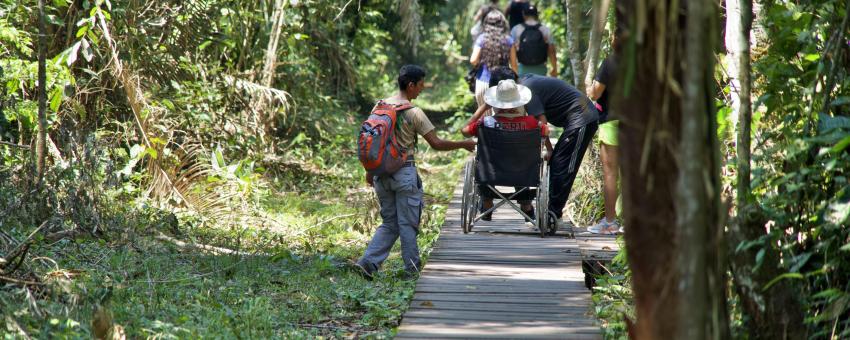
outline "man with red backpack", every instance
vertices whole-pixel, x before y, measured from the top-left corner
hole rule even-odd
[[[512,27],[511,33],[516,49],[518,65],[517,73],[521,76],[528,74],[535,74],[543,76],[547,75],[546,61],[549,60],[551,68],[548,74],[553,77],[557,77],[558,71],[556,54],[552,36],[549,28],[538,21],[538,11],[536,6],[529,5],[522,10],[524,22]]]
[[[397,239],[401,238],[401,251],[407,279],[416,278],[421,267],[417,239],[421,213],[423,206],[423,186],[416,169],[416,151],[418,136],[422,136],[434,150],[450,150],[461,149],[474,150],[475,144],[474,140],[450,141],[438,137],[434,127],[422,109],[412,106],[411,100],[416,99],[424,88],[425,69],[416,65],[406,65],[401,68],[398,78],[399,92],[395,95],[380,101],[361,128],[359,143],[360,158],[367,170],[367,182],[373,186],[380,203],[380,211],[383,222],[376,231],[363,256],[355,263],[355,267],[364,278],[370,280],[387,257]]]

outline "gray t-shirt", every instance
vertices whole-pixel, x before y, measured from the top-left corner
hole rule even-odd
[[[525,29],[525,25],[537,25],[539,22],[535,20],[529,20],[524,22],[524,24],[517,25],[512,28],[510,35],[518,45],[519,44],[520,38]],[[547,26],[540,24],[539,30],[543,36],[546,43],[554,46],[554,42],[551,36],[551,31]]]
[[[597,122],[599,118],[599,113],[588,97],[561,79],[530,74],[526,74],[520,78],[520,83],[530,89],[532,93],[531,101],[525,106],[528,114],[534,116],[545,114],[549,122],[556,126],[571,130],[593,123]]]

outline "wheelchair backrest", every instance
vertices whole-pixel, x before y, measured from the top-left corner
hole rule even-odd
[[[505,130],[483,126],[478,127],[478,141],[476,155],[476,180],[480,183],[501,186],[535,187],[539,185],[540,178],[541,152],[541,129],[515,131]]]

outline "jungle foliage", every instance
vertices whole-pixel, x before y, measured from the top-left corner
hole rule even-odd
[[[412,294],[412,282],[396,282],[403,268],[395,256],[375,282],[366,283],[344,267],[361,252],[378,222],[377,204],[354,157],[352,131],[375,100],[395,91],[395,71],[405,63],[420,63],[429,71],[428,88],[418,102],[450,136],[468,117],[473,101],[461,79],[468,66],[470,20],[482,1],[412,0],[194,0],[190,1],[0,0],[0,312],[0,333],[7,337],[78,338],[124,333],[131,337],[216,337],[225,338],[312,337],[390,337]],[[787,326],[763,317],[766,302],[752,296],[771,296],[783,284],[799,302],[802,325],[792,325],[812,339],[850,338],[850,76],[850,5],[840,0],[758,0],[756,6],[751,60],[753,80],[752,149],[749,215],[735,213],[738,164],[736,133],[741,129],[733,106],[734,76],[717,62],[715,108],[726,226],[749,225],[756,232],[726,246],[729,320],[733,338],[760,338],[759,325]],[[588,46],[591,7],[599,0],[539,1],[542,21],[553,29],[562,79],[579,79]],[[420,246],[426,255],[437,236],[465,152],[435,153],[425,147],[421,161],[427,201]],[[595,308],[607,338],[623,338],[636,317],[632,279],[624,248],[594,291]],[[592,149],[579,177],[567,213],[581,226],[601,218],[601,169]],[[38,84],[38,55],[46,57],[46,82]],[[603,36],[608,36],[615,26],[613,1]],[[38,85],[45,86],[44,116],[39,116]],[[622,171],[639,171],[643,164],[621,164]],[[753,259],[751,268],[734,263],[735,257]],[[579,24],[567,25],[567,13],[579,18]],[[601,39],[603,55],[611,52],[607,39]],[[571,33],[581,39],[569,50]],[[41,150],[45,167],[38,167]],[[39,137],[40,119],[46,128]]]
[[[463,40],[473,8],[464,3],[439,1],[157,1],[61,0],[41,2],[4,0],[0,4],[0,248],[0,308],[3,312],[0,333],[11,337],[78,338],[124,333],[131,337],[214,337],[229,338],[390,336],[407,306],[414,284],[396,281],[402,264],[392,256],[384,273],[368,284],[348,269],[347,263],[359,256],[379,221],[376,199],[366,185],[354,152],[352,132],[374,101],[395,91],[395,73],[403,63],[423,63],[433,85],[419,102],[438,124],[456,111],[466,110],[472,99],[461,86]],[[425,255],[438,235],[462,152],[434,154],[421,145],[427,204],[420,241]],[[38,21],[45,18],[46,94],[46,168],[40,175],[33,158],[38,147]]]

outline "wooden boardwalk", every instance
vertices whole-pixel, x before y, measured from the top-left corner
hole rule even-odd
[[[561,231],[555,236],[540,238],[536,230],[525,224],[520,215],[508,207],[502,207],[494,214],[492,222],[477,222],[471,234],[463,234],[460,224],[461,196],[462,187],[458,185],[448,210],[440,237],[426,264],[415,290],[415,294],[398,330],[397,339],[499,338],[526,339],[601,339],[601,331],[591,309],[591,292],[585,286],[585,274],[582,270],[582,250],[579,240],[566,238],[566,231]],[[584,247],[594,247],[591,239]]]

